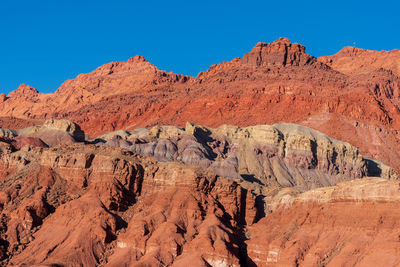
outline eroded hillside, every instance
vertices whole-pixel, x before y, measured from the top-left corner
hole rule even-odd
[[[159,126],[148,129],[122,130],[84,141],[84,133],[78,125],[66,120],[48,120],[43,125],[17,130],[2,129],[0,162],[1,258],[3,265],[101,266],[246,266],[332,264],[348,261],[350,252],[355,265],[380,260],[389,264],[400,262],[398,235],[397,213],[391,211],[399,202],[397,195],[400,189],[395,171],[379,162],[364,158],[355,147],[308,128],[292,124],[265,125],[250,127],[223,126],[213,129],[188,123],[185,129],[171,126]],[[365,242],[373,250],[373,254],[365,250]],[[387,241],[391,249],[380,245]]]

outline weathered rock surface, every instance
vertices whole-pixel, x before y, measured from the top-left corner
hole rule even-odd
[[[244,256],[239,247],[243,247],[240,229],[245,221],[253,222],[257,216],[254,196],[236,183],[195,167],[190,167],[177,163],[167,163],[159,164],[125,150],[80,144],[45,149],[41,148],[1,153],[0,162],[6,172],[1,174],[0,195],[2,226],[0,235],[2,242],[1,253],[3,262],[12,265],[51,265],[74,266],[78,265],[91,266],[107,263],[112,266],[139,264],[157,266],[161,264],[168,265],[178,262],[182,264],[190,262],[206,266],[218,263],[237,267]],[[248,212],[244,213],[244,204]]]
[[[344,182],[332,187],[319,188],[304,192],[293,187],[284,188],[256,186],[263,188],[258,190],[245,188],[236,182],[216,175],[201,168],[174,162],[161,163],[120,148],[85,144],[61,145],[53,148],[7,149],[8,143],[5,139],[0,145],[0,257],[3,265],[18,266],[97,266],[266,266],[270,264],[287,265],[333,265],[349,262],[363,266],[380,261],[385,264],[394,265],[400,260],[398,236],[399,229],[399,182],[375,178],[368,178]]]
[[[399,252],[400,246],[398,233],[400,229],[399,219],[399,182],[376,179],[362,179],[338,184],[337,186],[312,190],[300,194],[289,190],[275,194],[268,199],[267,216],[247,229],[247,239],[248,266],[339,266],[343,265],[360,266],[397,266],[400,262]]]
[[[12,143],[13,145],[16,149],[20,149],[26,146],[38,147],[45,148],[49,146],[40,139],[41,138],[27,137],[22,136],[18,136],[14,138],[14,141],[16,141]]]
[[[15,130],[5,129],[1,129],[0,127],[0,136],[2,137],[13,138],[17,136],[17,134]]]
[[[44,122],[43,124],[15,130],[5,129],[0,129],[0,136],[2,136],[10,138],[14,138],[18,145],[18,147],[28,144],[41,147],[48,146],[54,146],[60,144],[71,144],[77,142],[85,142],[85,135],[80,126],[73,122],[64,119],[60,120],[50,119]]]
[[[347,74],[358,73],[366,73],[383,68],[391,71],[398,76],[400,75],[400,49],[395,49],[391,51],[379,51],[369,50],[353,47],[345,47],[334,55],[330,56],[323,56],[317,59],[330,66],[334,69],[342,72]]]
[[[32,126],[43,124],[44,120],[26,119],[17,118],[13,117],[0,117],[0,128],[4,129],[8,129],[12,128],[13,129],[21,129],[26,128]]]
[[[220,63],[192,78],[160,70],[139,55],[125,62],[112,62],[64,83],[55,93],[43,94],[24,84],[8,95],[0,94],[0,260],[2,265],[17,266],[330,266],[346,265],[359,266],[400,266],[399,184],[395,170],[399,171],[400,83],[397,58],[398,51],[380,52],[346,48],[334,56],[315,58],[305,53],[305,47],[282,38],[270,44],[260,43],[242,58]],[[79,123],[92,139],[86,138],[79,126],[66,119]],[[104,134],[117,129],[125,130]],[[287,124],[282,121],[305,125]]]
[[[106,64],[87,74],[81,74],[77,78],[65,82],[55,93],[47,94],[36,93],[35,90],[22,87],[0,101],[0,116],[19,118],[21,126],[34,125],[34,120],[41,120],[51,118],[68,119],[77,122],[88,135],[92,137],[118,129],[131,130],[137,128],[158,125],[174,125],[182,127],[188,121],[213,127],[217,127],[224,123],[242,126],[288,122],[300,124],[319,130],[334,138],[348,142],[358,147],[363,155],[380,160],[399,171],[400,153],[399,155],[400,142],[397,136],[400,130],[399,93],[399,75],[396,65],[398,51],[382,52],[370,51],[364,52],[358,49],[345,49],[340,53],[328,59],[322,58],[317,60],[306,53],[303,45],[290,43],[285,37],[270,44],[261,43],[243,57],[211,66],[207,71],[199,73],[198,77],[189,77],[161,71],[142,57],[137,56],[125,62],[115,62]],[[10,128],[7,121],[0,119],[0,128]],[[28,91],[26,98],[22,91]]]
[[[21,84],[15,91],[10,92],[7,96],[7,98],[13,97],[14,98],[33,98],[38,96],[39,94],[39,92],[34,88],[30,86],[25,84]],[[3,101],[5,100],[3,97]]]
[[[252,51],[244,55],[242,62],[251,66],[260,67],[260,66],[264,67],[277,66],[281,67],[284,66],[292,66],[309,65],[317,63],[317,59],[305,53],[305,47],[301,45],[296,43],[292,43],[286,38],[281,38],[273,43],[258,43],[252,50]]]
[[[305,189],[317,187],[334,185],[338,182],[368,176],[375,176],[387,179],[398,179],[397,174],[393,169],[379,162],[365,158],[359,153],[358,149],[348,143],[333,139],[317,131],[300,125],[285,123],[244,127],[225,125],[213,129],[188,123],[185,129],[171,126],[157,126],[147,130],[143,129],[130,132],[118,131],[105,135],[109,140],[105,140],[100,137],[96,140],[103,140],[104,145],[121,147],[142,155],[153,157],[159,161],[176,161],[209,169],[219,175],[233,179],[240,179],[265,185],[290,187],[294,186]],[[123,138],[118,134],[123,133]]]

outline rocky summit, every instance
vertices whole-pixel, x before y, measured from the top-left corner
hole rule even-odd
[[[277,66],[281,67],[286,66],[296,66],[309,65],[313,64],[317,62],[316,58],[313,57],[305,53],[305,47],[297,43],[293,44],[286,38],[282,38],[272,43],[259,43],[249,52],[245,54],[242,60],[243,63],[251,66],[258,67],[262,66],[265,67],[272,66],[270,67]]]
[[[23,84],[12,93],[0,95],[0,266],[329,266],[395,266],[400,264],[400,197],[399,175],[400,171],[400,92],[399,51],[375,51],[346,47],[334,55],[317,58],[306,53],[306,48],[284,37],[270,43],[259,43],[242,57],[216,64],[194,77],[171,73],[159,69],[139,55],[125,61],[107,63],[91,72],[66,81],[53,93],[41,93],[33,87]]]

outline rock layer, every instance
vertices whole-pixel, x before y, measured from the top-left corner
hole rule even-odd
[[[251,52],[245,54],[242,60],[243,63],[251,66],[260,67],[260,66],[265,67],[280,66],[278,67],[287,66],[293,66],[308,65],[313,64],[317,62],[316,58],[313,57],[305,53],[305,47],[301,45],[296,43],[292,43],[286,38],[282,38],[272,43],[259,43],[253,48]]]
[[[73,122],[66,120],[61,120],[49,119],[51,120],[46,120],[43,124],[15,130],[5,129],[0,129],[0,136],[11,138],[15,138],[20,147],[23,143],[39,146],[54,146],[60,144],[64,144],[68,143],[71,144],[77,142],[85,142],[85,135],[80,126]]]
[[[157,161],[178,161],[186,164],[207,168],[221,176],[272,186],[296,187],[306,189],[317,187],[333,185],[340,181],[369,176],[376,176],[388,179],[398,179],[397,174],[393,169],[379,162],[363,157],[356,148],[348,143],[333,139],[319,132],[303,126],[285,123],[244,127],[225,125],[213,129],[188,123],[185,129],[171,126],[157,126],[150,129],[141,129],[130,132],[124,131],[118,131],[99,137],[96,141],[102,140],[106,146],[113,146],[122,147],[142,155],[154,157]]]
[[[398,182],[375,179],[363,179],[339,184],[334,187],[318,189],[299,194],[287,191],[270,198],[269,214],[256,224],[249,227],[247,233],[248,239],[247,243],[248,261],[249,266],[336,266],[340,265],[363,266],[395,266],[399,264],[400,260],[398,252],[400,248],[398,237],[400,226],[398,222],[399,192],[399,186]]]
[[[6,173],[2,173],[0,186],[1,190],[2,242],[1,253],[3,262],[12,265],[58,264],[64,266],[91,266],[108,263],[112,266],[128,264],[170,265],[176,261],[181,263],[194,262],[198,265],[208,266],[218,262],[231,266],[238,266],[243,257],[241,247],[240,227],[246,221],[253,222],[256,218],[255,197],[236,183],[194,167],[189,167],[176,163],[157,164],[153,161],[119,148],[108,148],[90,145],[78,144],[47,149],[39,148],[14,152],[3,152],[0,159]],[[243,212],[246,203],[248,212]]]
[[[17,117],[25,127],[29,124],[33,125],[34,121],[52,118],[67,119],[77,122],[88,135],[92,137],[118,129],[132,130],[136,128],[158,125],[169,125],[184,126],[187,120],[212,127],[227,123],[242,126],[288,122],[301,124],[326,133],[334,138],[346,141],[360,148],[361,153],[395,167],[397,172],[400,160],[398,134],[400,130],[399,93],[399,75],[396,69],[396,50],[389,52],[347,52],[343,52],[329,59],[323,58],[316,59],[306,53],[303,45],[291,43],[284,38],[269,44],[261,43],[243,57],[214,65],[194,78],[161,71],[142,57],[137,56],[125,62],[114,62],[106,64],[87,74],[82,74],[72,80],[66,81],[55,93],[45,94],[22,88],[17,92],[29,90],[29,97],[14,91],[0,101],[0,117]],[[3,129],[11,126],[0,124]]]
[[[391,51],[377,51],[369,50],[353,47],[345,47],[334,55],[330,56],[322,56],[318,60],[328,65],[337,70],[347,74],[365,72],[367,73],[381,68],[391,71],[398,76],[400,75],[400,49],[395,49]]]
[[[235,181],[218,176],[204,169],[175,162],[159,162],[117,147],[107,147],[80,143],[49,148],[36,148],[13,150],[5,139],[0,145],[0,205],[1,209],[0,246],[0,258],[3,265],[32,266],[54,265],[63,266],[124,266],[188,266],[268,266],[272,264],[282,265],[335,265],[349,262],[361,266],[382,262],[392,266],[400,262],[398,240],[398,222],[399,188],[398,181],[389,181],[377,178],[368,178],[344,182],[332,187],[319,188],[304,192],[295,188],[265,187],[256,183],[252,189],[247,189]]]
[[[379,52],[348,48],[329,58],[315,58],[305,53],[305,47],[282,38],[270,44],[261,43],[243,57],[215,65],[195,78],[161,71],[139,55],[125,62],[112,62],[64,83],[55,93],[43,94],[25,84],[8,95],[0,94],[0,260],[2,265],[19,266],[320,266],[350,265],[355,266],[399,266],[399,182],[395,170],[374,159],[379,159],[399,170],[399,104],[400,80],[396,61],[397,51]],[[96,139],[87,138],[79,126],[66,119],[78,122],[90,137],[101,135]],[[321,131],[285,122],[295,122]]]

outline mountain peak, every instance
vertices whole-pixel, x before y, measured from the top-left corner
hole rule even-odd
[[[17,88],[17,89],[13,91],[8,94],[8,97],[12,97],[21,96],[29,97],[37,95],[39,93],[35,88],[30,86],[23,83]]]
[[[271,43],[267,43],[261,42],[257,43],[255,47],[249,52],[245,54],[242,60],[242,63],[245,64],[258,67],[263,66],[267,67],[270,66],[283,66],[292,65],[296,66],[312,64],[312,63],[316,62],[316,59],[305,52],[305,46],[295,43],[291,43],[289,39],[284,37],[282,37],[277,40]]]
[[[344,47],[335,55],[342,55],[355,56],[368,53],[373,51],[360,48],[349,46],[345,47]]]
[[[133,57],[128,60],[127,62],[133,63],[148,62],[145,58],[146,57],[139,55],[137,55]]]
[[[265,47],[273,45],[279,45],[283,44],[281,45],[288,44],[286,45],[292,44],[288,38],[284,37],[280,37],[279,39],[271,43],[259,42],[257,43],[255,47]]]

